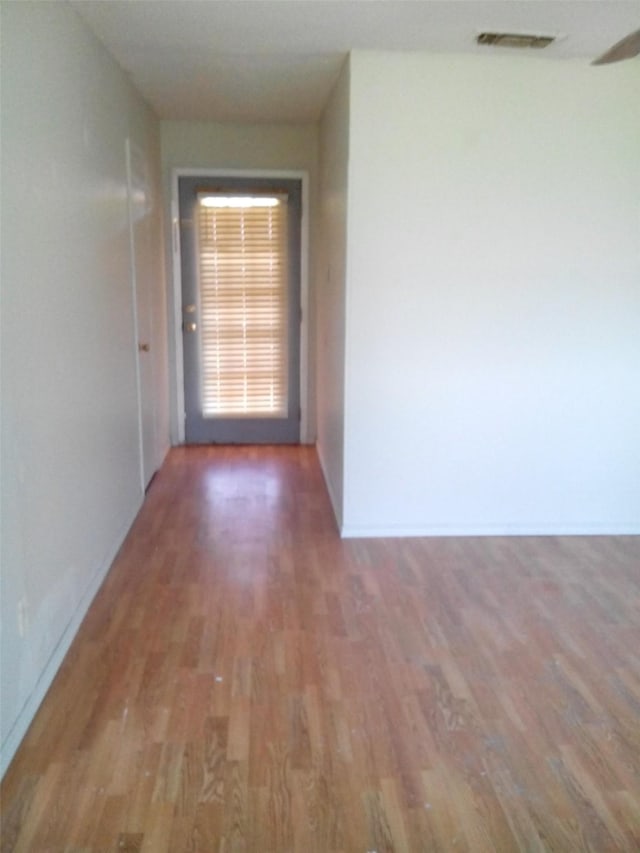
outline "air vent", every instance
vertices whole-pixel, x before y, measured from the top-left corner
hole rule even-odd
[[[482,32],[477,37],[477,43],[483,45],[517,48],[538,49],[545,48],[555,40],[555,36],[526,34],[503,33],[491,32]]]

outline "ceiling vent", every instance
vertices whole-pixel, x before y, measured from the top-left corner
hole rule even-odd
[[[514,48],[541,49],[547,47],[555,40],[555,36],[543,35],[490,32],[481,32],[477,37],[477,44],[484,45]]]

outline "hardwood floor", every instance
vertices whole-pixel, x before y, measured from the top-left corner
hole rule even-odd
[[[532,538],[363,540],[339,541],[313,448],[185,448],[172,451],[2,784],[2,851],[140,851],[178,853],[385,851],[640,851],[640,538]]]

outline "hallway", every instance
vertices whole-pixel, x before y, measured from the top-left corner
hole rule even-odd
[[[390,851],[635,850],[640,847],[640,538],[625,537],[339,540],[313,447],[253,448],[192,447],[172,449],[2,784],[2,851],[148,851],[154,853]]]

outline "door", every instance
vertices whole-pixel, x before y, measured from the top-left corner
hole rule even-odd
[[[154,230],[156,226],[147,159],[142,149],[127,138],[126,143],[126,161],[129,223],[131,279],[134,322],[134,333],[136,337],[136,371],[138,402],[140,473],[142,489],[146,489],[155,471],[156,424],[154,367],[151,343],[153,334],[151,298],[156,262],[154,250]]]
[[[185,407],[185,439],[187,443],[251,444],[298,443],[300,439],[300,300],[301,180],[271,178],[208,178],[190,176],[179,178]]]

